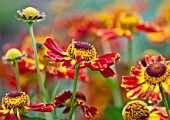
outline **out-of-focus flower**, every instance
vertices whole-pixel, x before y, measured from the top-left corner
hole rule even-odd
[[[77,106],[81,107],[82,111],[83,110],[85,117],[89,118],[90,119],[92,118],[98,113],[96,108],[93,107],[89,107],[85,105],[86,99],[85,95],[81,92],[80,91],[76,91],[75,104],[76,107],[79,107]],[[59,108],[66,107],[64,111],[62,112],[65,113],[66,113],[70,111],[70,101],[71,103],[72,92],[70,91],[63,91],[65,92],[59,95],[55,96],[54,101],[55,106],[57,109],[57,107]]]
[[[93,46],[86,42],[80,42],[72,41],[72,43],[68,46],[67,50],[64,50],[56,46],[56,45],[52,39],[51,38],[47,38],[44,44],[50,51],[46,53],[49,54],[43,57],[52,59],[51,60],[51,62],[63,62],[62,65],[62,66],[66,66],[68,68],[73,68],[75,67],[75,63],[78,63],[80,67],[80,68],[89,67],[90,69],[100,71],[103,75],[106,78],[114,75],[116,73],[109,67],[112,65],[118,61],[119,61],[120,57],[121,56],[117,53],[113,53],[107,54],[100,56],[96,56],[96,50]]]
[[[107,28],[99,28],[95,30],[96,34],[100,37],[101,37],[105,40],[111,40],[120,36],[125,36],[129,39],[132,39],[134,37],[133,34],[135,32],[141,31],[152,32],[158,32],[162,30],[161,27],[155,24],[151,24],[142,22],[142,20],[138,14],[134,12],[128,11],[124,12],[121,12],[115,22],[115,27],[111,28],[113,29]]]
[[[17,18],[18,20],[22,20],[24,22],[32,23],[36,22],[40,22],[45,19],[45,15],[46,17],[45,13],[41,12],[43,13],[41,13],[36,9],[32,7],[28,7],[22,10],[23,11],[18,10],[17,13]]]
[[[149,97],[149,102],[157,101],[158,102],[162,101],[162,97],[161,95],[159,86],[162,86],[164,92],[168,94],[170,94],[170,84],[169,80],[170,74],[170,61],[166,61],[164,60],[166,59],[161,56],[156,57],[154,56],[150,57],[147,55],[146,54],[145,59],[147,65],[145,68],[140,61],[137,66],[133,66],[131,69],[131,76],[123,76],[122,78],[122,82],[121,86],[127,90],[128,91],[127,96],[129,98],[134,99],[136,98],[145,99]]]
[[[23,60],[26,56],[26,53],[24,52],[21,53],[18,49],[12,48],[10,49],[9,49],[5,55],[5,56],[2,57],[3,62],[6,63],[10,63],[14,61],[19,61]]]
[[[166,111],[164,107],[159,107],[155,105],[156,106],[149,106],[144,102],[140,100],[133,100],[135,101],[131,101],[126,104],[122,111],[122,115],[124,119],[125,120],[168,120],[168,115],[167,117]]]
[[[19,120],[21,120],[23,119],[19,116],[28,110],[30,110],[42,112],[52,112],[54,109],[54,104],[48,104],[40,103],[33,105],[31,103],[28,95],[24,92],[12,91],[14,92],[7,93],[3,99],[2,97],[2,106],[0,108],[0,117],[5,116],[6,116],[5,120],[16,120],[16,115]]]

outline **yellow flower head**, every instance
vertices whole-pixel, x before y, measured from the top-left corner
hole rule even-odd
[[[135,101],[128,102],[125,106],[122,111],[122,115],[124,119],[125,120],[147,120],[149,117],[149,111],[148,106],[145,102],[138,100],[133,100]]]
[[[74,41],[68,46],[67,51],[68,56],[70,56],[70,58],[75,59],[76,59],[76,56],[81,55],[83,60],[85,61],[89,61],[94,59],[96,56],[96,50],[93,46],[86,42],[78,42]]]
[[[39,12],[38,10],[32,7],[28,7],[26,8],[22,11],[23,13],[26,17],[27,18],[29,18],[31,15],[33,17],[38,16]]]

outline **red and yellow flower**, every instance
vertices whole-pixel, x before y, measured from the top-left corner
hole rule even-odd
[[[115,21],[115,27],[111,28],[99,28],[95,30],[96,34],[100,37],[105,40],[111,40],[120,36],[124,36],[128,38],[128,39],[132,39],[134,37],[133,34],[135,32],[141,31],[152,32],[158,32],[162,30],[161,27],[155,24],[151,24],[142,22],[142,20],[138,14],[134,12],[128,11],[124,12],[121,12],[118,16]]]
[[[48,58],[52,59],[51,60],[50,62],[52,63],[59,62],[63,62],[62,65],[62,66],[66,66],[68,68],[74,68],[76,63],[78,63],[80,68],[82,68],[89,67],[90,69],[100,71],[103,75],[105,77],[109,77],[114,75],[116,73],[109,67],[112,65],[118,61],[119,61],[120,57],[121,56],[117,53],[111,53],[100,56],[97,56],[96,54],[96,50],[93,46],[86,42],[80,42],[72,41],[72,43],[68,46],[67,50],[64,50],[58,47],[51,38],[47,38],[44,44],[50,51],[43,57]]]
[[[47,70],[50,75],[59,77],[60,78],[69,78],[74,79],[74,77],[75,69],[68,69],[64,66],[62,66],[62,62],[60,62],[50,63],[50,59],[49,58],[45,58],[42,56],[46,55],[47,50],[48,49],[44,47],[44,45],[39,42],[36,43],[37,47],[38,57],[40,70]],[[29,69],[33,71],[36,71],[35,61],[31,58],[27,58],[25,59],[26,65],[26,67]],[[78,77],[79,80],[86,82],[88,81],[88,78],[85,70],[84,69],[80,69],[80,73]],[[29,50],[27,46],[28,51]]]
[[[24,92],[12,91],[14,92],[7,93],[2,99],[2,105],[0,107],[0,117],[5,116],[6,116],[5,120],[16,120],[16,118],[17,116],[18,120],[22,120],[21,115],[21,114],[25,113],[29,110],[37,111],[42,112],[52,112],[54,109],[54,104],[46,104],[42,103],[34,104],[35,105],[31,104],[31,103],[28,95]]]
[[[168,117],[166,113],[165,107],[160,107],[156,105],[152,106],[149,106],[144,102],[140,100],[133,100],[135,101],[131,101],[126,104],[122,111],[122,115],[124,120],[168,120]]]
[[[89,118],[90,119],[92,118],[98,113],[96,108],[92,107],[89,107],[85,105],[86,99],[85,95],[81,92],[80,91],[76,91],[75,104],[76,107],[81,107],[81,108],[84,113],[85,117]],[[70,105],[71,101],[72,93],[71,91],[63,91],[65,92],[59,95],[55,96],[54,101],[55,106],[57,109],[57,107],[59,108],[66,107],[63,112],[64,113],[66,113],[70,111]]]
[[[170,80],[169,82],[170,76],[170,61],[166,61],[164,60],[166,59],[161,56],[156,57],[154,56],[150,57],[147,55],[146,54],[145,59],[147,65],[145,68],[140,61],[137,66],[133,66],[131,69],[131,76],[123,76],[121,86],[127,90],[128,91],[127,96],[129,98],[134,99],[138,98],[143,99],[149,98],[149,102],[157,101],[158,102],[162,101],[162,97],[160,91],[160,86],[162,86],[164,92],[170,95]]]

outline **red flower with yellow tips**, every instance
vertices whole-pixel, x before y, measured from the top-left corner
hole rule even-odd
[[[29,110],[37,111],[42,112],[52,112],[54,109],[54,104],[48,104],[40,103],[33,105],[31,103],[28,95],[24,92],[12,91],[14,92],[7,93],[2,99],[2,106],[0,106],[0,117],[5,116],[6,116],[5,120],[16,120],[16,116],[18,119],[18,120],[22,120],[22,118],[20,117],[23,113],[28,111]]]
[[[149,98],[149,102],[157,101],[158,102],[162,101],[162,98],[159,86],[162,86],[164,92],[170,95],[170,80],[169,82],[170,76],[170,61],[166,61],[164,60],[166,59],[161,56],[156,57],[154,56],[150,57],[147,55],[146,54],[145,59],[147,65],[145,68],[140,61],[137,66],[133,66],[131,69],[131,76],[123,76],[121,86],[127,90],[128,91],[127,96],[129,98],[134,99],[138,98],[143,99]]]
[[[96,50],[93,46],[86,42],[80,42],[72,41],[72,43],[68,46],[67,50],[64,50],[58,47],[51,38],[47,38],[44,44],[50,51],[43,57],[48,58],[52,59],[51,60],[51,64],[53,62],[63,62],[62,66],[66,66],[68,68],[74,68],[76,63],[78,63],[80,68],[83,68],[88,67],[93,70],[100,71],[103,75],[106,78],[114,75],[116,73],[109,67],[112,65],[118,61],[119,61],[120,57],[121,56],[117,53],[111,53],[100,56],[97,56],[96,54]]]
[[[76,91],[75,104],[76,107],[79,107],[77,106],[81,107],[81,108],[84,113],[85,117],[89,118],[90,119],[92,118],[98,113],[96,108],[92,107],[89,107],[85,105],[86,99],[85,95],[81,92],[80,91]],[[66,113],[70,111],[70,105],[71,101],[72,93],[71,91],[63,91],[65,92],[59,95],[55,96],[54,101],[55,106],[57,109],[57,107],[59,108],[66,107],[63,112],[64,113]]]
[[[69,78],[74,79],[75,69],[69,69],[64,66],[62,66],[62,62],[60,62],[50,63],[50,59],[49,58],[45,58],[43,57],[46,53],[47,52],[47,48],[44,47],[44,45],[38,42],[37,43],[37,48],[38,54],[39,66],[40,70],[47,70],[50,75],[59,77],[60,78]],[[34,60],[30,58],[26,58],[24,61],[26,62],[26,68],[30,69],[28,70],[36,71],[36,67],[35,62]],[[88,80],[88,78],[85,70],[84,69],[80,69],[80,70],[79,74],[78,79],[84,82],[87,82]]]
[[[138,14],[134,12],[126,11],[128,12],[121,12],[119,16],[118,17],[117,19],[116,17],[115,27],[111,28],[98,28],[95,30],[94,31],[98,36],[105,40],[111,40],[120,36],[124,36],[128,38],[128,39],[132,39],[134,37],[133,34],[135,32],[141,31],[152,32],[158,32],[162,30],[163,29],[159,26],[155,24],[151,24],[142,22],[142,21]]]

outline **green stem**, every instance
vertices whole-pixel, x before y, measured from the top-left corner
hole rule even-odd
[[[50,101],[47,93],[45,88],[41,74],[41,72],[39,68],[38,60],[37,51],[36,44],[33,31],[33,23],[28,23],[29,27],[29,32],[31,37],[33,49],[34,51],[34,57],[36,65],[36,68],[38,76],[38,80],[40,87],[41,87],[43,96],[44,96],[47,103],[50,103]],[[54,120],[58,118],[57,117],[55,113],[53,111],[52,114]]]
[[[131,63],[133,59],[132,50],[132,40],[128,39],[128,63],[129,69],[130,67],[132,63]]]
[[[36,68],[38,76],[38,81],[41,87],[43,95],[44,96],[47,103],[49,103],[49,100],[45,89],[41,74],[39,67],[38,61],[37,52],[36,44],[33,31],[33,24],[31,23],[27,24],[29,25],[29,30],[32,42],[34,53],[34,57],[36,65]]]
[[[47,82],[48,76],[49,74],[47,68],[45,74],[44,85],[46,89],[47,87]]]
[[[76,72],[74,78],[73,90],[72,95],[70,109],[70,115],[69,120],[72,120],[72,118],[75,108],[74,110],[75,106],[74,105],[76,93],[77,84],[78,76],[80,68],[77,62],[75,66]]]
[[[169,106],[167,101],[166,96],[163,90],[161,85],[159,85],[159,86],[163,100],[163,102],[165,106],[167,112],[168,118],[170,120]]]
[[[19,73],[18,65],[16,61],[14,59],[13,63],[15,70],[16,77],[17,83],[17,85],[18,91],[22,91],[20,82]]]

